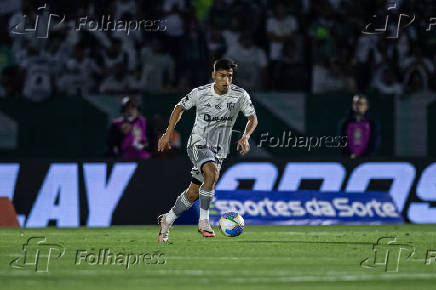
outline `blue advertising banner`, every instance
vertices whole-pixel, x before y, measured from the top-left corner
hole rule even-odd
[[[246,190],[222,191],[216,190],[213,208],[210,217],[212,223],[216,225],[223,213],[230,211],[239,212],[245,220],[245,224],[260,225],[302,225],[361,224],[395,224],[404,223],[402,216],[394,204],[388,192],[368,192],[362,193],[340,192],[300,191],[258,191]]]
[[[360,223],[373,224],[402,222],[394,213],[400,213],[404,221],[419,224],[436,223],[436,161],[419,159],[382,161],[378,160],[318,161],[276,159],[272,160],[251,161],[230,160],[224,164],[216,188],[217,202],[214,208],[217,215],[228,209],[240,211],[250,224],[330,224],[339,223],[356,224]],[[188,158],[178,159],[153,159],[137,162],[128,162],[112,160],[53,161],[49,160],[30,160],[11,162],[0,162],[0,197],[7,197],[13,204],[21,227],[44,227],[48,226],[69,227],[85,226],[92,227],[105,227],[113,225],[132,225],[155,224],[157,216],[168,211],[174,204],[177,197],[190,184],[192,164]],[[198,207],[194,207],[177,219],[176,224],[198,224]],[[395,210],[391,211],[393,203]]]

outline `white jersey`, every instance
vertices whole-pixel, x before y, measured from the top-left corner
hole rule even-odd
[[[184,110],[188,110],[196,105],[196,116],[194,125],[188,141],[187,147],[195,145],[205,145],[216,152],[218,158],[225,158],[229,152],[230,142],[232,130],[238,116],[239,111],[242,111],[245,117],[249,117],[255,115],[255,110],[248,93],[243,89],[233,84],[225,95],[219,95],[215,93],[214,86],[214,82],[201,87],[195,88],[178,103]]]

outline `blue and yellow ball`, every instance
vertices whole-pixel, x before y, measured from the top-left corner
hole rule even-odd
[[[235,237],[241,235],[244,229],[244,220],[240,214],[236,212],[227,212],[222,215],[222,216],[219,222],[219,227],[222,234],[229,237]]]

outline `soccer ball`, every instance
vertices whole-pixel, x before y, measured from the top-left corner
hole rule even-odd
[[[238,236],[243,232],[244,228],[244,220],[240,214],[236,212],[227,212],[222,215],[222,216],[219,222],[219,227],[222,234],[229,237],[233,237]]]

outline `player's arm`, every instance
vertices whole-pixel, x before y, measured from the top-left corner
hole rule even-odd
[[[167,149],[171,149],[171,145],[170,143],[176,125],[179,121],[184,111],[183,107],[180,105],[176,105],[171,114],[168,127],[165,132],[160,138],[158,142],[158,152],[162,152],[166,150]]]
[[[254,131],[257,126],[258,122],[256,114],[255,114],[248,117],[248,121],[245,128],[243,136],[240,139],[237,144],[237,150],[241,149],[240,150],[240,153],[243,155],[250,151],[250,146],[248,141],[249,141],[251,135]]]

